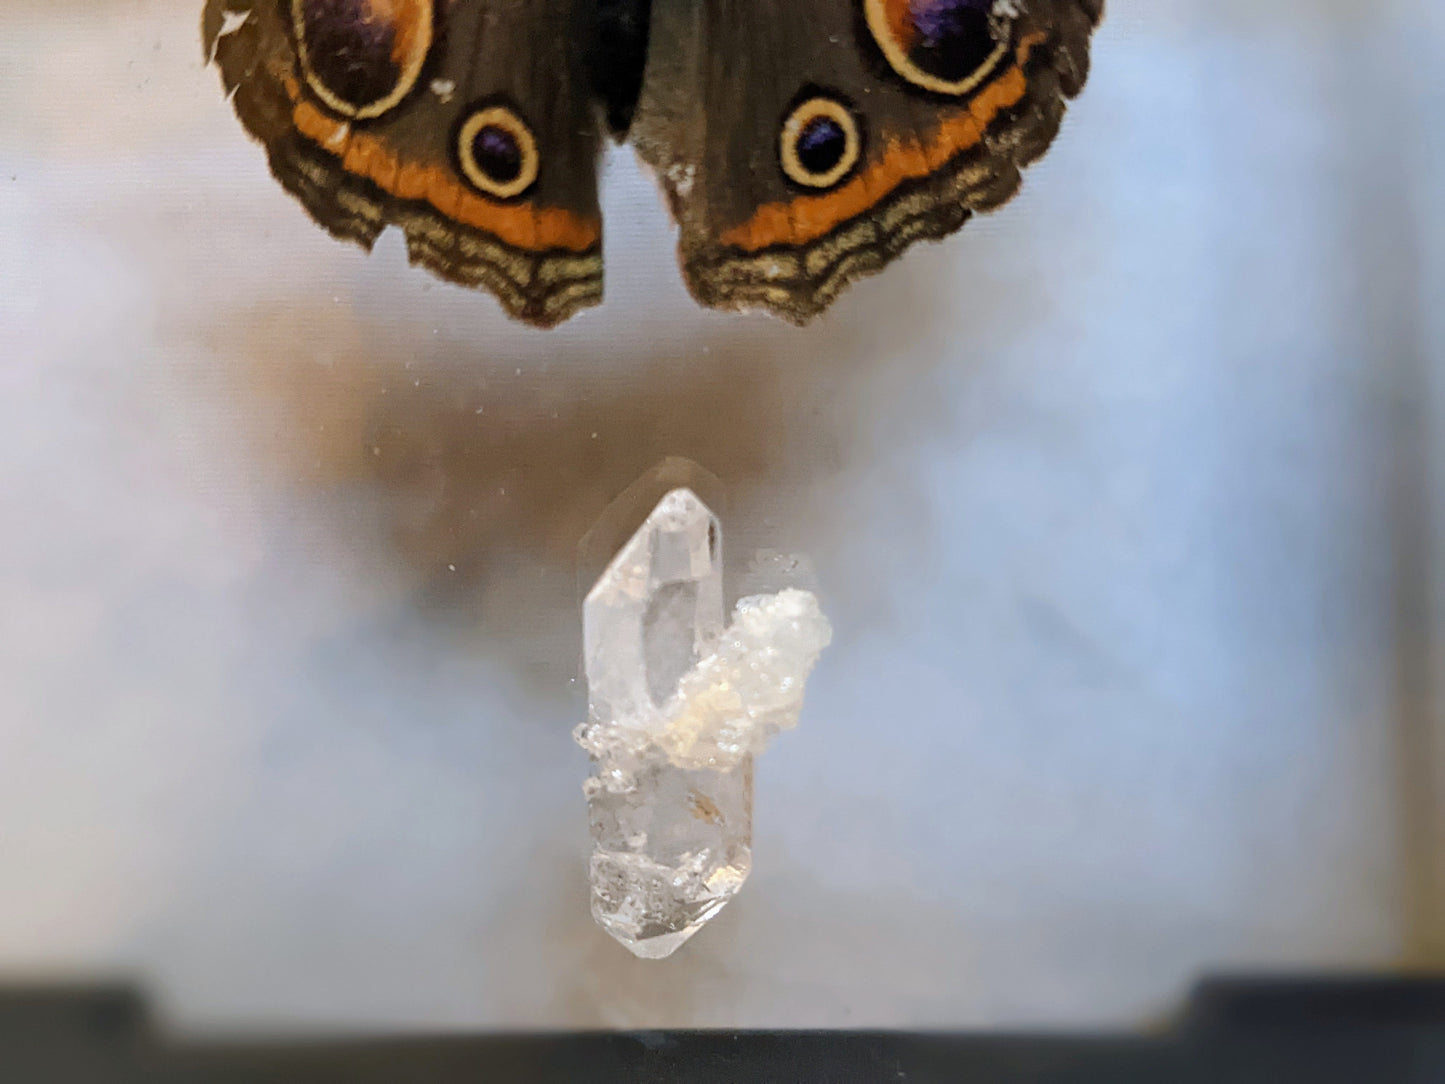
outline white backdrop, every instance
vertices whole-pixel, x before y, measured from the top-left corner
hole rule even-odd
[[[1445,751],[1441,718],[1445,545],[1445,146],[1445,20],[1433,0],[1116,0],[1097,41],[1095,76],[1054,150],[1008,209],[858,287],[812,329],[696,311],[680,285],[658,196],[624,151],[607,168],[608,303],[550,335],[508,325],[494,303],[411,272],[394,236],[371,257],[327,239],[271,181],[200,59],[197,3],[174,0],[5,0],[0,33],[0,978],[136,974],[182,1025],[238,1027],[1136,1024],[1170,1008],[1202,970],[1441,963],[1445,943]],[[726,483],[729,558],[740,576],[759,547],[810,553],[838,636],[816,673],[802,724],[760,764],[754,875],[742,897],[670,962],[635,961],[593,927],[586,909],[584,759],[568,736],[580,712],[575,544],[611,496],[668,454],[692,456]]]

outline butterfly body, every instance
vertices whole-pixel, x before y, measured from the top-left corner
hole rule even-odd
[[[404,230],[411,259],[449,280],[491,291],[515,318],[548,327],[601,300],[602,271],[597,162],[605,138],[626,139],[657,173],[679,225],[683,276],[701,303],[724,308],[764,308],[799,323],[819,314],[851,281],[880,269],[917,240],[940,238],[1017,191],[1020,169],[1045,151],[1087,73],[1089,40],[1102,0],[813,0],[782,6],[774,0],[208,0],[203,29],[243,124],[266,146],[273,173],[324,228],[369,248],[387,225]]]

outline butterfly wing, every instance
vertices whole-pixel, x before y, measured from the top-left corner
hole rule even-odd
[[[680,256],[689,288],[703,304],[724,308],[765,308],[800,324],[821,313],[853,280],[878,271],[915,242],[955,232],[973,213],[997,208],[1019,189],[1021,169],[1045,151],[1059,129],[1066,100],[1081,91],[1087,75],[1090,34],[1102,13],[1102,0],[812,0],[781,6],[770,0],[679,0],[654,6],[649,60],[630,137],[644,160],[657,169],[680,226]]]
[[[404,230],[411,259],[448,280],[492,291],[511,315],[537,326],[550,326],[601,299],[601,227],[596,182],[600,135],[578,29],[578,0],[207,0],[202,33],[245,127],[265,145],[273,174],[326,230],[369,248],[388,224]]]

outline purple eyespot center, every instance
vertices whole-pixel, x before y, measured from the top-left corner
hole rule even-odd
[[[908,59],[925,73],[947,82],[963,81],[988,63],[998,46],[992,19],[993,0],[908,0],[908,23],[912,31],[906,50]]]
[[[366,0],[291,0],[295,26],[303,47],[308,78],[333,108],[358,115],[369,109],[384,110],[412,88],[431,45],[431,0],[395,0],[385,5]]]
[[[832,116],[820,115],[810,119],[804,124],[796,142],[795,150],[799,162],[809,174],[824,175],[836,168],[847,152],[847,135],[840,123]]]
[[[488,124],[480,129],[473,141],[472,156],[477,168],[490,179],[501,186],[518,180],[523,168],[523,153],[515,135],[500,126]]]

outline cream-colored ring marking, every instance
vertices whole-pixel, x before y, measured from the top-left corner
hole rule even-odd
[[[420,42],[407,55],[395,87],[384,98],[358,106],[341,98],[328,88],[315,71],[311,61],[305,23],[304,0],[292,0],[291,6],[294,34],[298,49],[298,60],[307,85],[327,107],[339,115],[358,120],[374,119],[397,107],[409,94],[418,82],[432,48],[434,36],[433,0],[422,0],[418,14]]]
[[[536,141],[527,125],[511,110],[503,106],[493,106],[479,110],[470,116],[459,130],[457,151],[461,167],[468,181],[483,193],[498,199],[506,200],[521,195],[537,180],[540,164]],[[516,140],[521,159],[518,176],[509,182],[500,182],[492,178],[482,170],[475,160],[472,144],[485,127],[497,127],[507,132]]]
[[[895,72],[914,85],[933,92],[953,96],[959,96],[970,93],[989,77],[1010,52],[1008,41],[999,44],[989,58],[975,71],[961,80],[949,81],[941,79],[924,71],[911,61],[890,28],[886,8],[887,0],[864,0],[866,21],[872,36]]]
[[[785,120],[780,137],[780,153],[783,169],[790,179],[804,186],[822,189],[831,188],[849,174],[857,163],[861,152],[861,138],[855,118],[842,102],[824,97],[815,97],[802,102]],[[819,117],[825,117],[838,123],[845,136],[844,152],[837,163],[826,173],[814,173],[805,167],[797,154],[797,143],[808,123]]]

